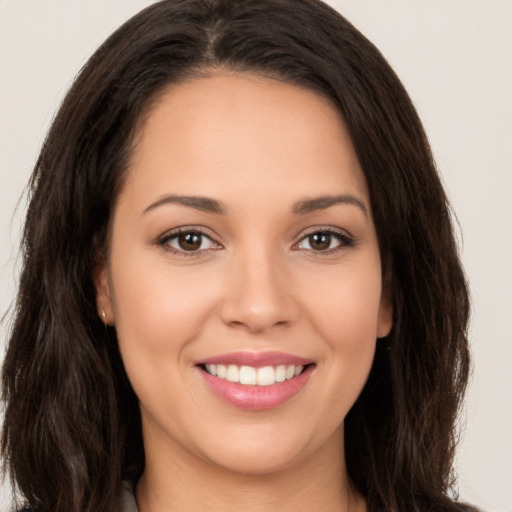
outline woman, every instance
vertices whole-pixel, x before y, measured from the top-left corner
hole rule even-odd
[[[15,320],[3,371],[4,399],[7,405],[2,448],[15,481],[32,510],[56,511],[233,509],[266,510],[464,510],[449,498],[454,440],[454,422],[466,384],[469,361],[466,336],[469,300],[452,233],[448,207],[421,124],[402,85],[377,50],[338,13],[315,0],[184,1],[162,1],[141,12],[112,35],[82,70],[55,119],[35,169],[24,235],[25,256]]]

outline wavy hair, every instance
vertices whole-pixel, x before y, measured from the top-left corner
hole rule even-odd
[[[47,136],[30,181],[30,199],[22,241],[22,270],[2,377],[5,416],[1,444],[5,467],[32,512],[115,512],[122,479],[141,476],[144,459],[138,403],[123,368],[114,328],[105,327],[97,316],[93,275],[100,258],[105,254],[110,215],[127,170],[137,128],[167,85],[217,69],[256,73],[312,90],[329,99],[342,114],[367,180],[383,263],[394,305],[394,324],[390,335],[378,343],[373,367],[365,388],[345,420],[347,469],[352,484],[367,499],[369,511],[455,511],[463,508],[449,497],[453,482],[452,464],[456,439],[455,423],[469,374],[467,331],[469,304],[467,287],[454,239],[450,210],[421,122],[403,86],[379,51],[341,15],[318,0],[163,0],[145,9],[113,33],[84,66],[65,98]]]

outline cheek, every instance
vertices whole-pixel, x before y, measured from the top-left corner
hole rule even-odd
[[[135,253],[131,257],[127,255],[123,258],[117,258],[118,265],[112,269],[112,284],[114,292],[114,306],[115,324],[121,349],[125,351],[127,357],[144,356],[158,358],[167,354],[179,352],[201,329],[213,306],[213,299],[214,282],[207,283],[201,273],[172,267],[163,260],[156,263],[150,259]]]
[[[324,368],[329,385],[324,387],[329,396],[325,398],[326,403],[339,404],[333,408],[332,414],[336,415],[335,421],[341,421],[358,397],[368,377],[373,361],[376,345],[381,292],[381,274],[379,262],[362,266],[347,266],[342,270],[334,268],[332,274],[321,280],[317,279],[314,286],[308,287],[310,323],[319,335],[324,345],[326,356]]]
[[[214,301],[213,294],[214,282],[207,286],[202,275],[193,272],[173,269],[165,262],[144,261],[134,256],[115,260],[119,263],[112,271],[115,323],[121,355],[129,379],[140,401],[148,410],[155,411],[181,407],[182,395],[174,391],[184,384],[180,379],[190,366],[194,342],[208,320]]]
[[[351,345],[356,350],[367,342],[374,343],[377,337],[377,331],[381,297],[381,274],[379,262],[370,260],[367,264],[346,265],[323,274],[317,274],[314,280],[309,280],[305,287],[304,300],[310,313],[312,323],[318,331],[322,332],[333,349],[350,349]]]

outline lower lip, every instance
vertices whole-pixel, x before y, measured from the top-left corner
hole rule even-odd
[[[275,408],[283,404],[300,392],[307,382],[312,372],[314,365],[308,365],[300,375],[286,381],[267,386],[243,385],[239,383],[234,383],[214,376],[199,368],[201,375],[212,391],[225,402],[237,408],[251,410],[262,410]]]

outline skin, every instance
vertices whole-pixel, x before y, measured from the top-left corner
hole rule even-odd
[[[258,511],[365,510],[364,500],[351,490],[344,465],[343,420],[362,389],[370,370],[378,337],[388,335],[392,324],[392,309],[383,290],[380,256],[366,182],[341,116],[325,98],[295,86],[250,75],[220,72],[170,87],[157,101],[140,131],[126,181],[114,209],[108,259],[96,275],[98,308],[108,324],[115,325],[127,373],[140,401],[147,466],[136,491],[140,512],[217,510]],[[291,400],[270,410],[248,411],[225,403],[210,391],[196,365],[198,360],[235,351],[263,352],[279,351],[311,359],[316,364],[306,385]],[[161,200],[166,195],[199,196],[222,202],[224,213],[206,212],[191,206]],[[172,230],[178,227],[205,232],[199,250],[184,252]],[[342,195],[353,199],[302,213],[293,211],[299,201]],[[312,244],[309,234],[336,230],[326,251]]]

